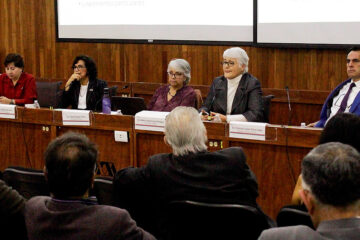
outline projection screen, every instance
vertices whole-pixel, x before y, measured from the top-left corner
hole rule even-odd
[[[211,0],[57,0],[57,7],[58,39],[84,39],[147,40],[151,41],[156,40],[222,41],[239,42],[253,42],[253,0],[223,0],[219,1]]]
[[[258,8],[257,43],[289,43],[312,44],[360,44],[360,13],[359,15],[360,4],[360,0],[267,0],[258,0]]]

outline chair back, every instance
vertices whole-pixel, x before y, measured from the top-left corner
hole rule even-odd
[[[62,91],[60,88],[62,81],[52,82],[45,82],[37,81],[36,84],[36,88],[38,97],[37,99],[40,105],[40,107],[52,107],[56,108],[59,104],[61,99]]]
[[[311,220],[311,218],[305,207],[295,206],[286,206],[282,208],[281,208],[277,216],[276,220],[278,227],[290,226],[301,225],[305,225],[310,227],[313,229],[315,229]]]
[[[266,96],[262,96],[264,109],[263,115],[264,113],[264,122],[269,123],[269,118],[270,110],[271,100],[276,96],[272,95],[268,95]]]
[[[111,177],[97,176],[94,180],[94,185],[92,190],[91,191],[91,195],[95,195],[97,198],[99,204],[105,205],[109,205],[114,206],[115,202],[114,198],[113,183],[113,178]]]
[[[29,168],[19,167],[9,167],[4,170],[3,175],[3,180],[10,186],[14,189],[18,191],[24,198],[29,199],[34,196],[48,196],[50,195],[43,171]]]
[[[264,215],[259,212],[256,208],[247,205],[229,204],[219,204],[190,201],[184,200],[186,201],[174,201],[169,204],[167,210],[167,228],[166,239],[244,239],[248,240],[257,239],[261,232],[265,229],[270,228]]]
[[[203,102],[202,93],[201,95],[201,90],[199,89],[194,89],[196,96],[196,108],[198,109],[202,106]]]

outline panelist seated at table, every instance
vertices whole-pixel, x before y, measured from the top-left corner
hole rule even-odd
[[[68,80],[65,85],[61,100],[60,107],[62,108],[66,108],[70,106],[74,109],[83,109],[97,111],[102,111],[102,99],[104,90],[107,86],[106,82],[97,78],[97,68],[95,63],[93,59],[85,55],[80,55],[75,58],[72,65],[73,73]]]
[[[190,81],[191,77],[191,71],[190,64],[186,60],[182,59],[174,59],[169,62],[167,70],[168,76],[169,85],[159,87],[155,92],[149,103],[147,107],[148,110],[169,112],[178,106],[183,106],[196,107],[196,94],[193,88],[188,85]]]
[[[189,107],[178,106],[165,119],[165,133],[164,142],[172,148],[172,153],[162,153],[150,157],[147,164],[140,168],[126,168],[117,172],[114,179],[114,187],[119,206],[128,209],[131,214],[137,222],[141,222],[158,235],[165,236],[167,231],[166,222],[166,205],[175,200],[188,200],[215,203],[224,203],[243,204],[258,207],[256,200],[258,196],[258,185],[254,174],[246,163],[246,157],[241,147],[233,147],[215,152],[209,152],[206,145],[207,139],[206,129],[196,109]],[[264,220],[268,218],[264,214]]]
[[[219,116],[222,122],[239,121],[244,121],[259,122],[263,121],[263,114],[264,110],[262,96],[262,92],[260,82],[255,77],[248,73],[248,66],[249,58],[246,52],[241,48],[235,47],[224,50],[222,63],[224,75],[214,79],[210,89],[210,91],[203,105],[200,109],[203,114],[203,120],[210,120],[215,116]]]
[[[336,87],[330,94],[327,98],[322,108],[319,121],[308,125],[310,127],[324,127],[329,120],[338,113],[347,112],[355,114],[360,115],[360,75],[360,48],[356,47],[350,49],[347,56],[346,62],[348,79],[343,82]]]
[[[22,57],[18,54],[14,53],[9,53],[6,57],[4,61],[5,70],[5,74],[0,74],[0,104],[13,104],[20,105],[29,104],[33,103],[37,96],[36,85],[34,77],[30,74],[24,72],[24,62]]]

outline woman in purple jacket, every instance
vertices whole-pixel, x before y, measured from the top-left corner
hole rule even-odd
[[[174,59],[169,62],[167,71],[169,84],[161,87],[156,90],[152,98],[147,107],[148,110],[169,112],[178,106],[187,106],[196,108],[196,94],[193,88],[188,85],[190,81],[191,75],[191,69],[189,64],[186,60],[182,59]]]

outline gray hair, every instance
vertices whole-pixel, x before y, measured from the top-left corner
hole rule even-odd
[[[337,142],[329,142],[331,143],[322,144],[313,149],[310,153],[306,155],[302,162],[302,168],[303,188],[310,191],[320,205],[325,205],[344,208],[358,205],[360,198],[360,155],[358,151],[349,145]]]
[[[167,116],[165,122],[165,135],[167,142],[171,147],[174,155],[185,155],[189,153],[194,153],[207,150],[207,145],[206,147],[207,138],[206,129],[201,119],[197,110],[193,107],[189,107],[179,106],[172,110]]]
[[[191,69],[190,65],[186,60],[182,59],[173,59],[169,62],[168,66],[167,71],[169,71],[170,67],[175,69],[178,71],[183,73],[185,77],[184,85],[186,85],[190,82],[191,76]]]
[[[246,51],[239,47],[234,47],[232,48],[226,49],[223,54],[223,58],[227,57],[230,58],[236,58],[240,66],[244,64],[245,65],[244,72],[245,74],[248,70],[248,68],[249,58],[246,52]]]

